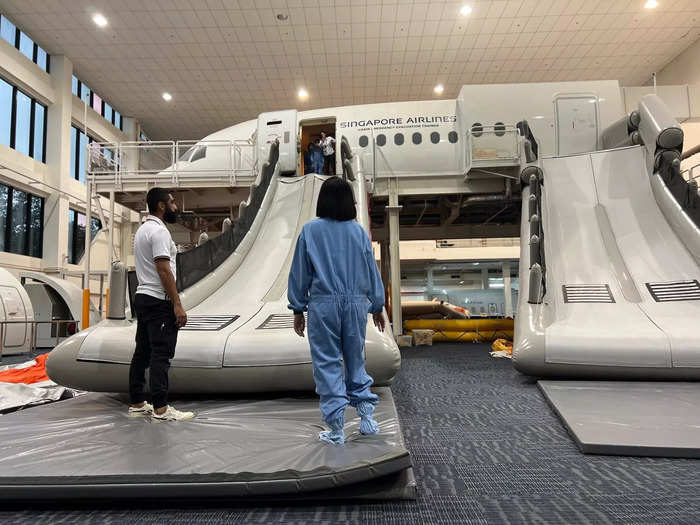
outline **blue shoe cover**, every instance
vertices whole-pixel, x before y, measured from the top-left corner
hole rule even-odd
[[[357,411],[361,418],[360,425],[360,433],[364,435],[374,435],[379,433],[379,428],[377,423],[372,416],[375,407],[372,403],[365,401],[358,403]]]
[[[319,440],[327,442],[333,444],[344,444],[344,418],[342,417],[335,420],[327,422],[327,423],[331,430],[327,431],[321,431],[319,434]]]

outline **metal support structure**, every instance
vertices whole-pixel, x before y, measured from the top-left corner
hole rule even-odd
[[[502,265],[504,287],[505,307],[505,311],[504,313],[506,317],[513,317],[512,295],[511,286],[511,271],[510,262],[503,262]]]
[[[397,337],[402,334],[401,289],[401,278],[400,257],[399,242],[400,244],[399,231],[399,216],[401,208],[398,201],[399,187],[397,178],[393,178],[389,180],[389,204],[386,208],[389,215],[389,250],[391,273],[391,293],[392,315],[392,323],[393,335]]]
[[[481,271],[482,285],[482,289],[489,289],[488,272],[488,268],[482,268]]]
[[[85,253],[84,258],[85,262],[82,311],[82,320],[81,329],[89,328],[90,318],[89,320],[90,286],[90,281],[89,277],[90,273],[91,237],[92,205],[92,184],[89,179],[86,184],[87,192],[86,202],[88,203],[86,207],[85,245]]]

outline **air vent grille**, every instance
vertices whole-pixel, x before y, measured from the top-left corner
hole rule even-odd
[[[256,328],[259,330],[282,329],[292,329],[294,326],[294,318],[293,314],[272,314],[261,324]],[[307,317],[306,312],[303,316]]]
[[[217,315],[210,316],[188,316],[187,325],[180,330],[191,331],[215,331],[220,330],[234,322],[240,316],[236,315],[231,316]]]
[[[685,280],[683,281],[676,281],[656,283],[646,283],[647,288],[656,302],[691,301],[696,300],[700,300],[700,283],[696,280]]]
[[[605,284],[587,284],[583,285],[562,285],[564,300],[565,303],[614,303],[615,301],[611,292],[609,285]]]

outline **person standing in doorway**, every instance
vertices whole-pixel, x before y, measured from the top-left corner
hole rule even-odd
[[[186,326],[187,320],[176,286],[176,260],[177,250],[165,223],[176,223],[177,207],[171,193],[164,189],[155,187],[148,191],[147,203],[150,214],[136,232],[134,243],[134,257],[138,283],[133,308],[137,318],[136,347],[130,366],[129,381],[130,406],[128,410],[129,417],[150,416],[154,422],[186,420],[194,417],[193,412],[182,412],[167,404],[170,362],[174,356],[179,328]],[[146,368],[150,368],[150,391],[153,404],[146,402],[144,393]]]
[[[320,137],[323,150],[324,168],[324,174],[329,175],[335,175],[335,151],[334,146],[336,142],[334,137],[328,135],[324,132],[321,132]]]
[[[386,326],[383,314],[384,291],[368,234],[356,220],[356,207],[351,186],[341,178],[331,177],[321,185],[316,212],[318,218],[305,224],[298,238],[288,279],[289,308],[294,312],[294,330],[303,338],[306,321],[303,312],[308,311],[308,332],[316,391],[319,395],[322,417],[331,430],[319,432],[320,440],[335,444],[344,444],[345,410],[348,404],[355,407],[360,418],[360,432],[364,435],[378,434],[379,428],[372,415],[379,397],[370,390],[373,380],[365,368],[364,350],[368,313],[372,314],[375,325],[382,332]]]

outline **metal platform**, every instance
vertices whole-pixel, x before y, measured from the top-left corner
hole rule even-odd
[[[322,428],[317,396],[266,398],[183,399],[175,402],[178,408],[197,411],[195,420],[173,423],[152,423],[149,418],[127,417],[125,397],[116,395],[93,394],[4,416],[0,420],[0,500],[24,499],[147,498],[205,498],[209,497],[285,499],[292,498],[340,499],[415,498],[415,486],[409,454],[405,448],[390,388],[377,388],[380,401],[375,413],[381,433],[376,436],[359,435],[359,420],[351,408],[346,413],[346,445],[334,446],[318,441],[318,433]]]
[[[698,383],[676,382],[624,382],[602,381],[539,381],[538,385],[548,401],[563,422],[583,453],[596,454],[669,457],[700,458],[700,389]]]

